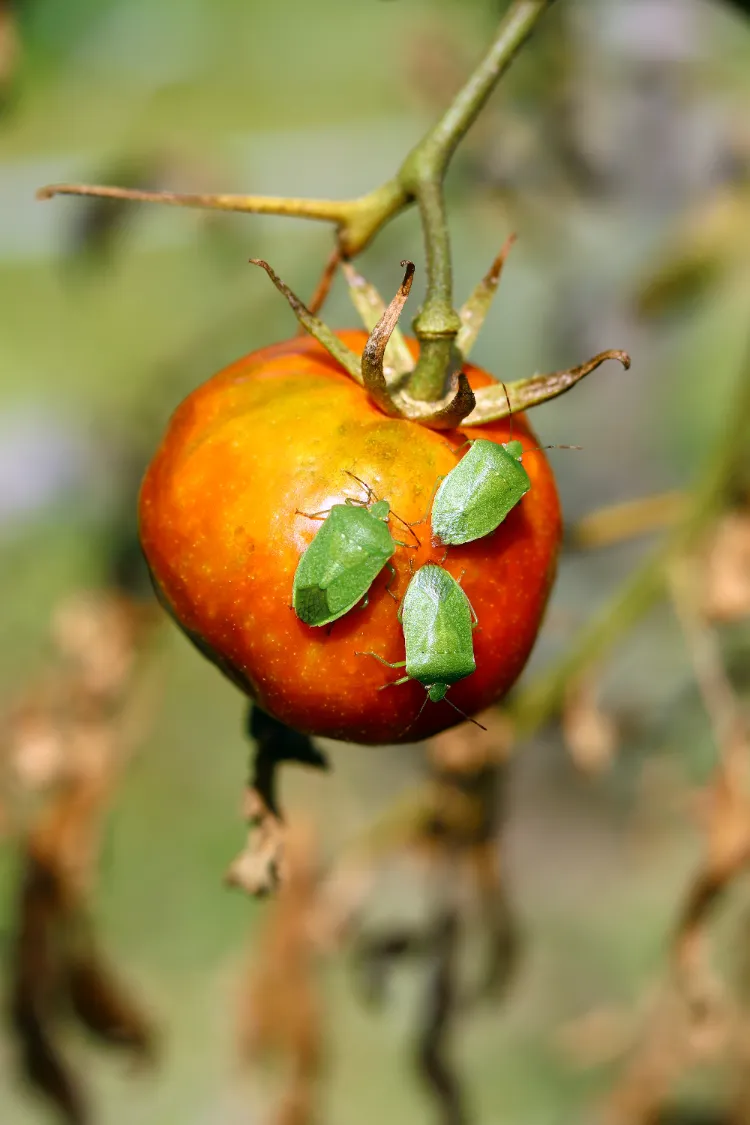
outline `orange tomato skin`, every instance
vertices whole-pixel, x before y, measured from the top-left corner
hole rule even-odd
[[[418,550],[396,547],[394,581],[384,569],[371,588],[367,607],[356,607],[330,626],[308,627],[298,619],[290,603],[297,562],[321,525],[306,515],[364,495],[345,470],[356,474],[403,519],[411,523],[425,517],[437,479],[457,463],[456,449],[469,437],[508,441],[509,420],[444,433],[383,415],[315,340],[303,336],[247,355],[200,386],[177,408],[143,482],[139,509],[141,542],[160,595],[183,630],[253,699],[287,725],[306,733],[368,745],[422,740],[463,720],[447,702],[428,703],[414,723],[425,698],[425,687],[414,681],[379,691],[405,673],[355,652],[372,650],[391,662],[405,660],[404,637],[391,591],[401,600],[414,567],[437,561],[460,581],[479,619],[473,636],[477,671],[449,689],[448,698],[470,716],[502,698],[517,679],[533,647],[555,572],[562,518],[553,474],[543,452],[529,452],[523,460],[533,486],[493,534],[475,542],[447,550],[431,542],[429,519],[414,529],[422,544]],[[539,445],[523,416],[515,415],[511,434],[531,450]],[[474,389],[494,382],[486,372],[468,365],[464,369]],[[362,330],[337,333],[358,354],[367,339]],[[393,538],[412,542],[402,525],[391,519]]]

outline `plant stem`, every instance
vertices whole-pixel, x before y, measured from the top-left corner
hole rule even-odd
[[[283,215],[335,223],[341,255],[346,259],[359,253],[394,216],[415,201],[419,207],[426,249],[427,297],[413,328],[421,344],[419,360],[406,388],[412,397],[429,401],[442,399],[450,377],[461,362],[454,345],[461,323],[453,307],[451,257],[442,183],[451,157],[498,82],[542,16],[555,0],[512,0],[490,48],[438,122],[408,155],[395,176],[361,198],[339,201],[229,194],[214,195],[148,191],[99,185],[57,184],[40,189],[36,196],[44,200],[60,194],[89,196],[236,212]]]
[[[473,123],[500,79],[533,31],[538,21],[555,0],[516,0],[509,7],[501,22],[494,40],[487,52],[441,118],[407,159],[406,163],[418,153],[429,161],[434,175],[443,176],[458,144]]]
[[[425,244],[427,279],[426,300],[412,327],[420,344],[420,356],[406,386],[413,399],[436,400],[444,395],[448,378],[461,362],[454,346],[461,324],[453,305],[450,241],[445,211],[443,181],[450,161],[460,141],[473,123],[500,79],[544,12],[555,0],[515,0],[508,10],[489,49],[442,117],[406,158],[395,179],[419,207]]]

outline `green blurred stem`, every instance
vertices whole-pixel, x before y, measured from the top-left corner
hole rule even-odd
[[[724,424],[693,489],[688,495],[684,514],[652,556],[626,581],[603,611],[575,637],[564,657],[514,696],[504,710],[512,720],[517,739],[527,738],[554,717],[563,705],[568,686],[602,660],[622,635],[647,613],[665,592],[672,563],[695,546],[712,522],[721,515],[739,482],[748,460],[748,435],[750,431],[750,339]]]

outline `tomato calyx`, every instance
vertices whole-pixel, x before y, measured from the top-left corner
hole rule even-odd
[[[576,367],[472,391],[463,369],[491,305],[509,249],[515,239],[511,235],[459,312],[461,327],[456,338],[448,383],[441,398],[429,402],[411,395],[409,385],[416,363],[397,324],[411,290],[415,269],[413,262],[402,260],[405,273],[399,289],[387,307],[373,286],[357,273],[349,262],[343,263],[343,271],[354,304],[370,334],[360,356],[304,304],[264,259],[250,259],[250,263],[261,267],[288,302],[302,328],[315,338],[354,381],[364,388],[375,405],[387,416],[413,421],[434,430],[452,430],[461,425],[478,426],[524,411],[570,390],[578,382],[610,359],[619,361],[626,370],[630,367],[630,356],[622,350],[605,350]]]

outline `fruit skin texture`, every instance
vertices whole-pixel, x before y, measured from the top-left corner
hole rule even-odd
[[[198,387],[176,410],[142,484],[139,510],[141,542],[162,602],[198,647],[263,708],[293,728],[309,734],[367,744],[412,743],[463,721],[447,702],[427,703],[418,721],[410,725],[425,699],[425,689],[417,681],[378,691],[400,674],[355,651],[376,651],[390,662],[404,660],[404,638],[385,570],[374,582],[366,608],[356,607],[329,627],[304,626],[290,605],[295,568],[321,523],[296,512],[319,512],[360,494],[345,469],[359,476],[407,522],[428,518],[414,529],[422,544],[418,550],[398,547],[391,561],[398,574],[391,587],[400,601],[411,577],[410,564],[441,563],[461,583],[480,621],[473,635],[477,671],[450,689],[450,700],[471,716],[502,698],[517,679],[532,649],[554,577],[561,534],[561,517],[554,476],[542,451],[523,456],[533,486],[494,533],[480,540],[448,549],[431,543],[428,507],[438,475],[446,475],[462,455],[453,452],[470,437],[505,442],[512,436],[530,450],[539,444],[522,415],[513,416],[512,435],[506,419],[480,427],[435,432],[413,422],[386,417],[313,338],[298,337],[247,355]],[[367,341],[364,331],[341,331],[338,337],[359,354]],[[486,372],[467,364],[464,369],[474,389],[494,382]],[[392,519],[393,538],[409,541],[401,526]]]

